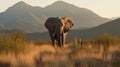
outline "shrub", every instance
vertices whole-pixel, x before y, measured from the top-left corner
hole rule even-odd
[[[120,43],[120,38],[118,37],[116,37],[106,33],[107,34],[105,34],[101,36],[96,38],[95,41],[98,46],[99,44],[103,45],[104,49],[102,50],[106,51],[110,45],[116,45]]]
[[[95,41],[99,44],[106,44],[104,45],[116,44],[120,43],[120,38],[113,36],[112,36],[108,34],[105,34],[99,37],[97,37]]]

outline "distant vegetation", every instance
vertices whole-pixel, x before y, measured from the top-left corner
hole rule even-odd
[[[0,34],[0,52],[12,52],[16,53],[25,51],[27,45],[26,44],[27,40],[26,42],[26,34],[22,32],[15,32],[11,34],[6,35],[8,34],[4,35],[5,34]],[[89,40],[84,40],[80,39],[82,40],[76,40],[78,41],[72,40],[66,41],[66,44],[70,44],[70,43],[84,46],[85,45],[89,45],[90,44],[98,46],[99,45],[100,46],[101,45],[105,47],[103,48],[106,48],[110,45],[116,45],[120,43],[120,38],[118,37],[113,36],[109,34],[104,34],[100,36],[99,36],[96,38]],[[33,44],[41,46],[40,45],[48,44],[52,43],[48,40],[37,40],[35,41],[31,41]]]
[[[26,46],[27,48],[26,41],[27,43],[26,38],[26,34],[22,32],[15,32],[11,34],[0,34],[0,52],[6,52],[4,53],[8,52],[12,52],[16,53],[23,52],[27,49]],[[66,41],[66,44],[73,44],[77,45],[75,44],[83,46],[91,44],[93,45],[100,46],[101,45],[105,47],[103,48],[106,48],[110,46],[111,45],[116,45],[120,43],[120,38],[118,37],[113,36],[109,34],[104,34],[100,36],[99,36],[96,38],[89,40],[81,40],[83,39],[78,40],[78,39]],[[49,40],[37,40],[33,41],[30,41],[35,45],[40,45],[38,46],[46,44],[51,44],[51,41]]]
[[[101,44],[106,45],[112,45],[119,44],[120,42],[120,37],[109,35],[111,34],[104,33],[106,34],[104,34],[93,39],[87,40],[82,40],[81,38],[81,42],[84,43],[84,42],[89,43]],[[80,43],[80,40],[78,40],[78,43]]]
[[[110,34],[105,33],[105,34],[99,36],[93,39],[86,40],[75,38],[75,40],[71,41],[76,45],[78,46],[76,47],[87,47],[91,45],[94,46],[91,48],[95,48],[99,47],[100,49],[101,45],[103,47],[103,51],[106,51],[110,48],[108,47],[119,45],[120,43],[120,37],[110,35]]]
[[[112,45],[120,43],[120,38],[118,37],[116,37],[106,33],[107,34],[103,34],[103,35],[96,38],[95,41],[99,44],[103,44],[105,45],[114,44]]]

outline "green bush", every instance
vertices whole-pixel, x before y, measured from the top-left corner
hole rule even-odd
[[[120,38],[118,37],[113,36],[109,34],[105,34],[101,36],[96,38],[95,41],[99,44],[106,44],[104,45],[116,44],[120,43]]]
[[[101,36],[96,38],[95,41],[95,42],[98,46],[99,44],[103,45],[104,49],[104,51],[106,51],[110,45],[118,45],[120,42],[120,38],[118,37],[113,36],[109,34],[105,34]]]
[[[0,34],[0,52],[6,52],[4,53],[12,52],[16,53],[23,52],[25,50],[26,46],[25,44],[26,40],[25,33],[19,32],[14,32],[16,33],[8,34]]]

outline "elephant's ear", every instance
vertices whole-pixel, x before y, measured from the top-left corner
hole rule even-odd
[[[74,21],[69,17],[65,17],[64,20],[65,18],[66,23],[70,23],[73,27],[74,24]]]
[[[62,26],[66,26],[65,25],[66,22],[64,18],[60,18],[60,19]]]

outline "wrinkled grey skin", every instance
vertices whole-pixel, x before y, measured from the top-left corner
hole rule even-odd
[[[54,18],[56,17],[51,17],[47,19],[45,23],[45,27],[48,29],[50,37],[52,41],[52,45],[55,46],[55,40],[56,40],[59,47],[62,47],[63,46],[65,42],[65,38],[66,38],[68,32],[73,25],[73,20],[69,17],[60,18],[58,17]]]

